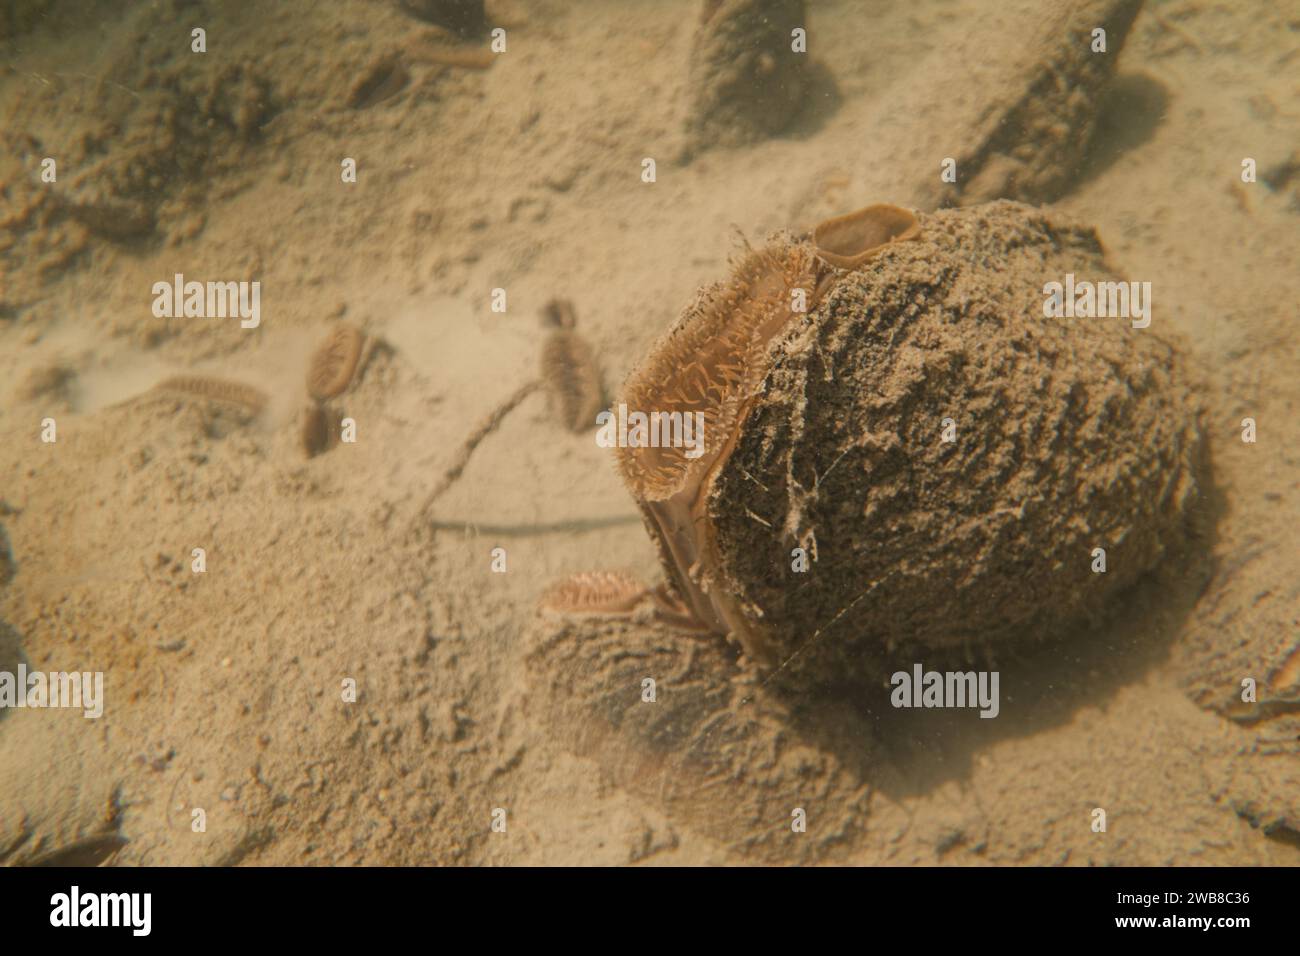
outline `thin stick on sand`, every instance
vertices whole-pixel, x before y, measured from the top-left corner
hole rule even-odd
[[[452,465],[447,470],[437,485],[425,500],[418,513],[417,518],[427,515],[432,506],[460,477],[479,444],[497,429],[506,416],[542,385],[542,381],[534,380],[525,384],[518,389],[483,419],[466,440]]]

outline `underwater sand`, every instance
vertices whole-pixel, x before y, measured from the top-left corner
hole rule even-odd
[[[0,710],[0,861],[135,864],[740,864],[750,857],[615,782],[597,758],[576,756],[523,706],[534,689],[523,648],[540,593],[565,574],[611,567],[657,581],[656,552],[606,450],[556,425],[540,393],[503,420],[435,508],[436,526],[412,536],[409,524],[478,421],[536,373],[545,303],[567,297],[613,391],[703,283],[723,278],[739,232],[752,240],[898,195],[854,192],[891,176],[865,118],[912,83],[922,58],[996,14],[997,2],[812,3],[809,47],[839,90],[786,135],[678,161],[696,3],[490,3],[510,42],[489,69],[431,64],[414,53],[425,28],[389,2],[291,3],[249,17],[235,4],[108,4],[101,24],[57,3],[29,30],[0,42],[0,552],[0,668],[105,672],[105,716],[58,710]],[[1300,178],[1286,172],[1300,142],[1297,17],[1275,9],[1177,0],[1145,5],[1128,38],[1087,173],[1055,206],[1097,229],[1114,269],[1157,289],[1156,323],[1179,337],[1204,376],[1215,484],[1201,578],[1159,582],[1077,655],[1028,656],[993,722],[967,714],[884,715],[864,834],[842,857],[853,864],[1300,864],[1300,667],[1293,666],[1300,613],[1300,432],[1295,303],[1300,299]],[[108,121],[127,131],[104,148],[137,151],[146,169],[188,156],[161,189],[154,233],[112,239],[55,219],[33,231],[16,224],[37,188],[41,155],[96,157],[83,138]],[[311,350],[342,320],[387,343],[336,407],[358,423],[358,439],[306,459],[298,438]],[[261,280],[261,320],[156,318],[150,288],[178,273],[197,280]],[[234,379],[266,393],[260,416],[150,390],[180,373]],[[184,38],[195,21],[209,30],[208,71],[242,63],[205,95],[159,76],[192,68]],[[1233,689],[1255,664],[1283,685],[1268,713],[1232,711]],[[149,117],[172,100],[211,110],[165,143]],[[1278,175],[1248,186],[1239,180],[1243,156]],[[1089,830],[1091,808],[1108,808],[1108,833]],[[357,183],[340,183],[342,158],[358,159]],[[1244,416],[1260,423],[1255,445],[1239,441]],[[645,156],[658,157],[657,183],[640,182]],[[58,420],[58,442],[38,440],[46,416]],[[986,50],[990,61],[1023,54],[1011,43]],[[508,289],[507,312],[491,311],[492,289]],[[191,573],[192,548],[206,548],[207,571]],[[490,571],[495,547],[507,550],[508,573]],[[494,809],[508,810],[508,831],[492,832]],[[342,680],[356,680],[356,703],[340,700]],[[249,112],[263,90],[274,109]]]

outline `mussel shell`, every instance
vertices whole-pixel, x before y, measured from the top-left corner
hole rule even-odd
[[[814,675],[835,680],[896,665],[913,648],[968,648],[1063,634],[1081,621],[1100,616],[1116,594],[1133,584],[1184,538],[1187,514],[1196,501],[1201,454],[1197,405],[1177,350],[1162,338],[1158,288],[1151,327],[1134,329],[1130,318],[1044,318],[1046,282],[1121,281],[1108,270],[1094,232],[1018,203],[1001,202],[922,216],[920,239],[891,245],[861,270],[842,273],[806,320],[793,322],[771,346],[772,368],[708,497],[707,513],[720,557],[707,586],[724,590],[785,660]],[[810,554],[807,572],[793,571],[792,550],[800,546]],[[1106,551],[1106,571],[1094,571],[1095,548]],[[945,419],[951,419],[956,441],[944,442]]]

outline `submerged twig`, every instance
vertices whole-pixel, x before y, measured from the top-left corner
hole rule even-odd
[[[506,416],[529,396],[540,388],[542,382],[536,380],[525,383],[489,414],[475,429],[466,440],[455,460],[420,508],[418,515],[425,516],[433,505],[460,477],[477,447],[498,427]]]

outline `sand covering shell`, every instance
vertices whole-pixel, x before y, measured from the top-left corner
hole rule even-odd
[[[922,216],[920,240],[893,244],[861,271],[846,274],[828,293],[806,327],[790,327],[773,347],[763,391],[709,497],[706,520],[716,538],[719,562],[708,572],[713,593],[720,593],[787,658],[797,652],[839,677],[864,646],[874,652],[906,646],[961,647],[1048,636],[1103,612],[1109,600],[1152,568],[1183,536],[1187,511],[1196,502],[1200,447],[1196,408],[1178,353],[1152,328],[1134,328],[1129,317],[1044,318],[1044,285],[1073,273],[1077,281],[1120,281],[1106,266],[1095,233],[1014,202]],[[806,577],[791,570],[790,554],[803,546],[816,558]],[[1106,549],[1107,570],[1092,570],[1096,548]],[[804,648],[816,633],[819,648]]]
[[[804,0],[703,0],[690,52],[688,78],[689,111],[686,126],[691,141],[695,146],[734,145],[758,140],[782,131],[797,119],[815,93],[807,55],[792,48],[792,30],[807,28],[808,22]]]

